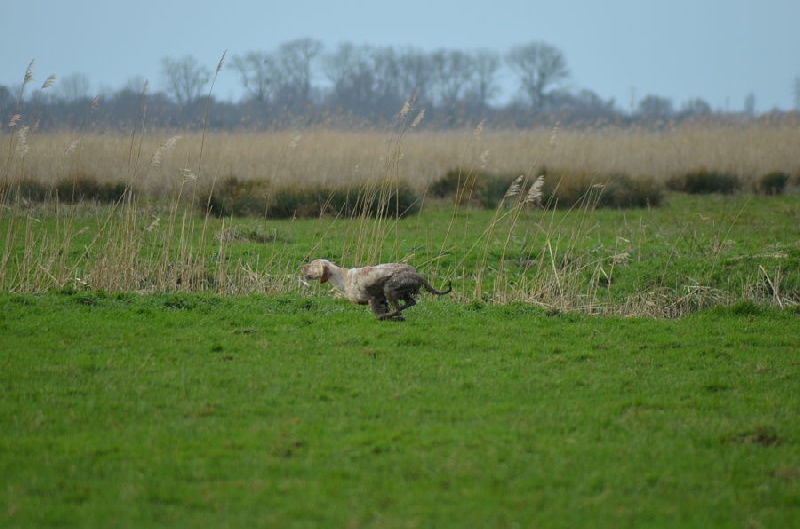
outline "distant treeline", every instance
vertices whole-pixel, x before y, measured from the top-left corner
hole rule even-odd
[[[562,125],[655,123],[718,115],[701,97],[682,103],[677,110],[670,99],[648,94],[633,107],[622,111],[613,100],[605,100],[589,89],[569,90],[563,87],[569,76],[566,59],[558,48],[537,41],[514,47],[504,54],[486,50],[477,51],[400,49],[343,43],[328,53],[321,42],[311,39],[298,39],[283,44],[270,53],[255,51],[221,59],[215,71],[198,63],[194,56],[161,59],[161,91],[153,91],[148,81],[133,79],[122,89],[96,97],[90,95],[88,77],[77,73],[60,80],[51,77],[38,87],[33,81],[33,61],[25,73],[23,84],[15,87],[0,86],[0,107],[4,130],[23,124],[43,129],[78,128],[94,130],[125,129],[145,123],[150,126],[189,129],[203,127],[218,130],[255,130],[318,125],[347,126],[380,126],[393,121],[407,101],[413,101],[415,115],[424,110],[423,127],[443,128],[470,126],[485,119],[494,126],[523,127],[557,123]],[[212,84],[223,68],[235,71],[245,95],[237,102],[217,101]],[[502,69],[511,74],[518,87],[518,96],[503,104],[496,103]],[[725,116],[745,117],[754,116],[755,97],[749,94],[740,111]]]

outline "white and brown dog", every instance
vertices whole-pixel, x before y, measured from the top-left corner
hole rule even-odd
[[[421,288],[437,295],[443,295],[452,291],[452,285],[448,284],[447,291],[437,291],[409,265],[397,263],[390,263],[358,268],[342,268],[325,259],[316,259],[302,267],[304,277],[309,280],[319,280],[321,284],[328,282],[344,294],[347,299],[356,304],[369,305],[372,311],[379,320],[403,320],[402,311],[417,304],[415,299]],[[405,302],[402,306],[399,301]]]

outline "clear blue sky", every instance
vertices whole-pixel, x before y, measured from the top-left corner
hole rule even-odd
[[[631,100],[650,94],[671,98],[676,108],[688,99],[701,97],[717,109],[742,109],[747,93],[755,93],[757,111],[794,107],[793,84],[800,75],[800,0],[466,0],[439,2],[432,0],[365,1],[345,0],[288,0],[284,2],[183,0],[29,0],[6,2],[0,7],[3,23],[0,32],[0,85],[19,86],[28,62],[35,58],[35,79],[42,82],[50,73],[60,77],[79,72],[89,77],[91,94],[122,88],[131,78],[145,77],[157,91],[161,86],[160,59],[192,55],[213,71],[224,49],[230,56],[251,51],[271,51],[291,39],[310,37],[322,41],[330,52],[338,42],[400,47],[470,49],[485,48],[504,53],[513,46],[540,39],[563,51],[571,73],[568,88],[592,90],[605,99],[614,98],[620,108],[628,110]],[[221,99],[237,99],[240,92],[238,75],[232,68],[224,69],[213,92]],[[504,96],[508,99],[516,89],[507,77]]]

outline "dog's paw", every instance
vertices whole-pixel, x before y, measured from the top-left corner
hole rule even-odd
[[[378,321],[405,321],[405,317],[400,314],[395,315],[393,314],[382,314],[377,316]]]

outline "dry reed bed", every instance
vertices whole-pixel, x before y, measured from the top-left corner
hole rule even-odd
[[[70,132],[28,135],[25,158],[8,150],[16,147],[15,137],[0,134],[0,159],[8,161],[2,172],[10,179],[24,177],[48,183],[82,174],[102,182],[133,182],[136,187],[157,196],[170,197],[190,174],[202,186],[231,175],[241,180],[268,181],[276,187],[323,184],[330,187],[396,177],[422,190],[455,166],[504,173],[531,173],[543,167],[597,174],[613,172],[649,176],[662,180],[700,168],[736,174],[746,182],[774,170],[796,175],[800,168],[796,147],[800,144],[800,127],[755,123],[743,125],[685,125],[657,132],[632,128],[609,128],[581,130],[547,129],[512,131],[469,130],[446,132],[407,131],[401,135],[380,131],[343,131],[327,129],[264,133],[215,133],[206,135],[200,167],[201,134],[155,131],[133,139],[130,134],[82,134]],[[158,151],[160,159],[155,165],[152,158]],[[163,147],[172,138],[172,146]]]

